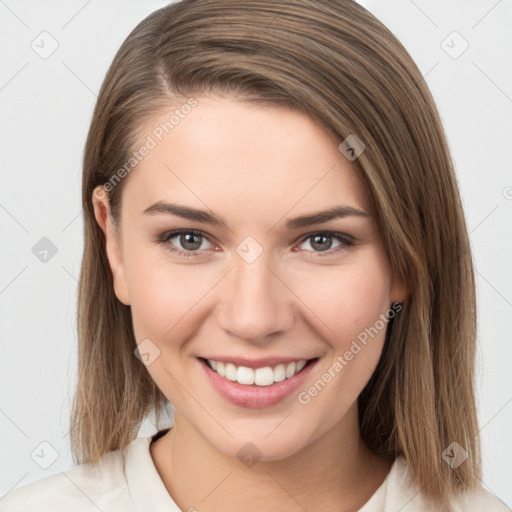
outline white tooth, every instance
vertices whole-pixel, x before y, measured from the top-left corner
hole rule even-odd
[[[284,364],[280,364],[275,367],[273,371],[274,377],[273,376],[274,382],[280,382],[286,379],[285,367]]]
[[[224,377],[225,375],[225,366],[223,362],[218,361],[216,365],[216,371],[220,376]]]
[[[271,367],[264,367],[256,369],[255,374],[255,379],[254,383],[259,386],[268,386],[274,384],[274,373]]]
[[[306,360],[302,360],[296,363],[296,373],[298,373],[306,364]]]
[[[226,363],[225,366],[225,378],[231,381],[237,381],[237,368],[234,364],[230,363]]]
[[[290,363],[286,366],[285,374],[287,378],[291,378],[295,373],[296,367],[296,363],[294,362]]]
[[[240,366],[237,370],[237,382],[241,384],[247,385],[251,385],[254,384],[255,374],[254,370],[251,368]]]
[[[303,369],[308,362],[305,360],[289,363],[288,365],[282,364],[278,364],[275,368],[267,367],[259,368],[255,370],[247,367],[238,367],[231,363],[225,363],[221,361],[208,360],[209,365],[221,376],[231,381],[236,381],[241,384],[248,385],[269,386],[276,382],[280,382],[288,378],[290,378]]]

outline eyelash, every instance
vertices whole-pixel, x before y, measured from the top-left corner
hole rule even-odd
[[[339,246],[333,249],[329,249],[325,251],[306,251],[314,253],[314,257],[319,257],[330,256],[343,250],[348,249],[356,245],[356,242],[353,238],[338,232],[326,231],[317,231],[304,236],[301,240],[299,245],[305,242],[305,241],[318,235],[325,235],[333,238],[340,242]],[[157,239],[156,242],[166,246],[166,248],[172,252],[184,257],[196,257],[201,256],[201,250],[187,251],[174,248],[168,241],[178,235],[185,234],[191,234],[198,235],[208,240],[208,237],[203,233],[199,231],[182,229],[161,234]]]

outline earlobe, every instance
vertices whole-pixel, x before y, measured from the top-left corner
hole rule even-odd
[[[392,303],[401,303],[405,302],[408,297],[409,293],[408,289],[405,282],[401,278],[396,278],[393,283],[392,290],[391,288],[390,298]]]
[[[95,216],[97,222],[104,234],[105,238],[105,248],[113,277],[114,287],[114,291],[119,301],[126,305],[130,305],[130,303],[123,258],[120,236],[113,224],[107,193],[102,186],[97,186],[93,193],[92,198]]]

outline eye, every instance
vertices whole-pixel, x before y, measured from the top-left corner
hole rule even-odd
[[[166,232],[159,236],[156,241],[164,246],[170,251],[184,257],[198,257],[203,255],[203,251],[207,250],[213,246],[214,250],[218,250],[203,233],[192,230],[178,230],[170,232]],[[342,233],[332,232],[318,232],[310,234],[303,238],[299,247],[315,257],[320,256],[329,256],[356,245],[356,239]]]
[[[305,250],[312,250],[315,256],[331,255],[354,245],[356,244],[353,238],[341,233],[329,232],[319,232],[308,235],[302,242],[301,245],[306,245]],[[333,245],[334,243],[338,245]]]
[[[162,234],[157,241],[163,244],[171,251],[186,257],[191,256],[199,256],[201,251],[208,249],[208,244],[211,244],[205,236],[200,232],[189,230],[180,230]]]

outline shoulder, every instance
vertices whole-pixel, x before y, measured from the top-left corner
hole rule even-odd
[[[432,502],[424,495],[420,492],[414,483],[407,462],[403,456],[399,456],[396,460],[386,480],[383,485],[382,493],[385,505],[384,508],[385,512],[399,510],[402,512],[432,512],[436,508]],[[476,491],[459,495],[451,501],[451,508],[452,512],[510,512],[512,511],[498,498],[482,487]]]
[[[452,504],[453,512],[480,512],[484,511],[489,512],[511,512],[511,509],[504,504],[500,499],[482,487],[479,491],[464,494],[458,497]]]
[[[128,512],[132,509],[126,476],[126,459],[127,453],[134,445],[147,444],[147,439],[137,437],[127,448],[105,454],[100,460],[75,466],[68,470],[49,476],[37,481],[27,484],[12,491],[0,500],[0,512],[17,512],[31,510],[59,512],[73,510],[79,512],[105,510],[122,510]]]

